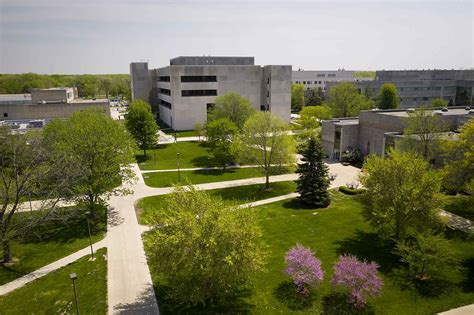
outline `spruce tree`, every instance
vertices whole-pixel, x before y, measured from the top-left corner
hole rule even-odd
[[[330,182],[328,178],[328,168],[323,161],[324,154],[322,146],[319,140],[312,136],[300,152],[304,158],[301,159],[303,163],[298,165],[297,173],[299,174],[299,179],[297,182],[297,190],[300,194],[300,201],[310,206],[319,207],[326,207],[330,204],[330,199],[328,191],[329,184]]]

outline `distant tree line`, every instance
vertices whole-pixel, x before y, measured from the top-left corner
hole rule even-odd
[[[61,75],[59,74],[47,75],[32,73],[26,73],[22,74],[0,74],[0,94],[13,94],[30,93],[32,89],[39,88],[66,87],[76,87],[80,97],[95,97],[99,95],[109,97],[121,96],[129,100],[131,95],[130,84],[130,76],[127,74],[114,74],[92,75],[88,74],[80,75]]]

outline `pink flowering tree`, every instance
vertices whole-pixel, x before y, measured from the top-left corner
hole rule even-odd
[[[311,288],[315,288],[322,280],[324,275],[321,266],[321,262],[315,257],[313,252],[310,249],[306,248],[300,244],[297,244],[286,253],[285,260],[286,264],[285,273],[291,277],[296,287],[298,293],[307,294]]]
[[[341,288],[347,292],[349,302],[360,308],[364,307],[368,298],[376,296],[380,293],[383,283],[382,279],[378,275],[378,266],[375,262],[359,261],[355,256],[349,255],[342,255],[334,266],[334,274],[331,282],[333,286]]]

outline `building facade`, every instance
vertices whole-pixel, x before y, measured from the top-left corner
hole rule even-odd
[[[169,66],[148,70],[148,65],[141,63],[131,63],[131,71],[133,99],[141,98],[145,100],[149,100],[159,113],[159,118],[165,123],[175,130],[193,130],[196,123],[204,124],[207,119],[208,111],[214,107],[216,97],[229,92],[235,92],[250,100],[256,110],[269,111],[285,121],[290,121],[291,95],[291,65],[274,65],[262,66],[254,65],[254,57],[189,57],[171,58]],[[148,90],[145,86],[149,82]],[[144,76],[148,71],[148,77]]]
[[[292,84],[302,84],[305,86],[305,90],[309,90],[317,88],[321,88],[325,93],[327,90],[327,86],[337,83],[342,82],[353,82],[366,81],[371,79],[369,78],[355,78],[355,71],[340,70],[318,71],[309,71],[299,70],[297,71],[292,71]]]
[[[53,88],[49,89],[40,89],[34,90],[29,94],[18,94],[0,95],[0,120],[12,121],[13,120],[28,120],[43,119],[66,118],[75,112],[90,107],[95,107],[103,109],[105,113],[110,114],[109,100],[103,99],[83,99],[77,97],[77,89],[73,88]]]
[[[323,147],[328,158],[340,160],[341,154],[349,148],[355,149],[359,149],[364,157],[374,152],[376,155],[382,155],[388,147],[395,145],[396,139],[403,135],[403,132],[406,126],[405,121],[411,109],[399,109],[395,110],[375,110],[361,111],[359,117],[353,118],[345,118],[323,121],[321,133]],[[443,121],[447,132],[458,129],[471,118],[474,118],[474,110],[469,107],[450,107],[446,112],[441,109],[433,109],[432,115],[439,115]]]

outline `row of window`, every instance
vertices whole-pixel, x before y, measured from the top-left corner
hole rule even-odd
[[[444,99],[448,101],[452,98],[448,96],[444,96],[446,97],[408,97],[400,98],[400,101],[427,101],[431,100],[440,99],[440,98]]]
[[[217,96],[217,90],[213,89],[214,90],[182,90],[181,92],[181,96],[184,97],[206,96]]]
[[[159,76],[158,79],[158,81],[163,82],[170,82],[170,76]]]
[[[324,77],[327,75],[325,74],[317,74],[317,77]],[[326,76],[331,77],[336,77],[336,74],[329,74]]]
[[[181,76],[181,82],[187,82],[185,83],[192,82],[217,82],[217,76]],[[159,82],[170,82],[170,76],[159,76],[158,79]]]
[[[296,84],[313,84],[313,81],[295,81]],[[325,81],[314,81],[314,84],[324,84],[327,82]]]
[[[171,95],[171,91],[169,89],[159,88],[158,91],[158,93],[164,94],[169,96]]]
[[[443,87],[437,86],[435,87],[400,87],[396,89],[400,92],[401,91],[441,91],[442,89],[446,91],[450,90],[454,90],[457,88],[453,86]]]
[[[171,109],[172,106],[171,103],[167,102],[163,100],[160,100],[160,105],[161,105],[169,109]]]

